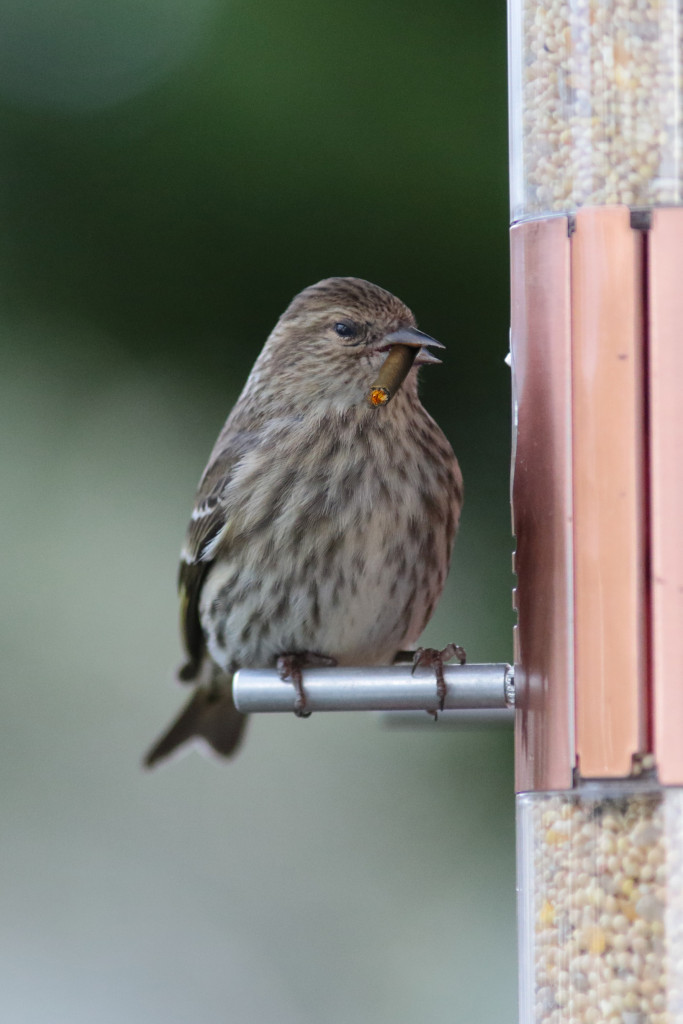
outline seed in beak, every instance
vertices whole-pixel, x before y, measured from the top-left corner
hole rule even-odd
[[[380,370],[376,381],[368,391],[366,397],[369,404],[374,407],[378,407],[386,405],[398,390],[407,376],[419,351],[419,347],[403,344],[393,344]]]

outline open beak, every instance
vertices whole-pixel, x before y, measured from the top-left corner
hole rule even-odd
[[[441,360],[430,352],[429,348],[445,349],[445,346],[430,336],[416,328],[408,327],[403,327],[386,335],[383,340],[382,348],[398,344],[416,348],[419,350],[414,361],[414,365],[440,364]]]

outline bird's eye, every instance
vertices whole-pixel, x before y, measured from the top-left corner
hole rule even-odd
[[[346,321],[342,321],[334,323],[334,329],[338,336],[342,338],[347,339],[355,337],[357,333],[357,328],[353,323]]]

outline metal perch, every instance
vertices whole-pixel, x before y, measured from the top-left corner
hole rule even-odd
[[[304,671],[303,681],[307,711],[434,711],[437,705],[436,684],[433,669],[417,668],[413,676],[410,664],[369,668],[355,667],[313,668]],[[447,689],[444,710],[473,710],[508,709],[514,706],[514,681],[512,668],[506,663],[445,665],[444,673]],[[296,694],[293,686],[283,681],[275,669],[242,669],[234,675],[233,692],[235,704],[241,712],[293,712]]]

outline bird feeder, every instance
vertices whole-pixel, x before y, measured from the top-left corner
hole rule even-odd
[[[520,1024],[670,1024],[683,1021],[683,682],[678,675],[683,659],[683,349],[683,110],[682,25],[678,0],[510,0],[510,71],[512,322],[511,338],[515,432],[512,490],[517,575],[515,656],[520,962]]]

